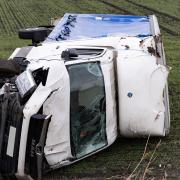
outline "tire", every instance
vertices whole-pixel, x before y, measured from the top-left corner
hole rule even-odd
[[[20,69],[19,65],[15,62],[11,60],[0,60],[0,74],[14,74],[15,75],[20,73]]]
[[[19,30],[19,38],[22,39],[30,39],[34,42],[32,43],[38,43],[44,41],[45,39],[49,34],[52,30],[53,28],[50,26],[47,26],[43,27],[38,27],[23,29]]]
[[[10,82],[12,77],[21,73],[19,65],[14,61],[10,60],[9,61],[7,60],[0,60],[0,89],[4,84],[6,82]]]

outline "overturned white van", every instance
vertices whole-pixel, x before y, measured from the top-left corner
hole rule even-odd
[[[0,93],[1,124],[0,139],[0,172],[5,176],[27,177],[35,179],[40,179],[43,173],[47,171],[71,164],[81,159],[100,151],[109,146],[114,142],[119,134],[128,137],[163,136],[168,134],[170,126],[170,121],[167,82],[168,71],[165,60],[164,52],[157,20],[154,15],[149,17],[141,16],[104,15],[66,14],[59,22],[54,29],[45,40],[40,44],[35,41],[32,37],[39,30],[26,29],[32,35],[31,37],[35,45],[16,49],[9,59],[18,64],[21,72],[18,76],[8,77],[8,81],[2,87]],[[86,29],[83,25],[87,25]]]

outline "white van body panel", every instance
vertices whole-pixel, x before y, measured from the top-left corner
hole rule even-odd
[[[40,108],[46,100],[51,93],[59,88],[60,88],[61,83],[60,85],[61,80],[64,78],[64,75],[60,73],[60,74],[57,72],[62,71],[64,66],[62,66],[63,62],[59,62],[57,59],[56,61],[46,62],[38,61],[40,62],[32,62],[27,69],[28,70],[33,71],[39,68],[44,67],[45,69],[50,67],[47,79],[46,86],[43,86],[42,83],[38,86],[36,90],[30,98],[26,104],[23,111],[24,115],[22,126],[22,127],[19,152],[18,164],[18,168],[17,175],[20,176],[24,176],[25,155],[26,151],[26,147],[28,131],[30,119],[30,117],[38,112]]]
[[[70,128],[69,130],[70,122],[70,108],[69,110],[70,104],[70,85],[67,77],[67,81],[61,81],[61,85],[59,89],[53,93],[47,101],[43,104],[44,110],[44,114],[50,114],[51,112],[52,118],[49,127],[47,135],[46,145],[44,150],[46,159],[51,167],[54,168],[60,167],[71,163],[73,162],[67,159],[73,158],[71,153],[70,142]],[[112,144],[115,140],[117,136],[117,118],[116,107],[115,92],[114,88],[115,84],[114,69],[114,59],[115,53],[111,50],[107,50],[103,56],[96,59],[89,59],[88,62],[93,62],[97,61],[97,60],[101,62],[101,66],[104,77],[106,97],[106,129],[108,146]],[[84,62],[87,62],[87,60],[78,60],[74,61],[65,63],[65,65],[76,64]],[[67,74],[67,70],[64,70],[64,72],[60,72],[63,74]]]
[[[119,125],[120,131],[122,135],[131,137],[138,136],[145,136],[149,135],[154,136],[165,136],[164,117],[165,109],[163,101],[163,91],[166,83],[168,72],[165,66],[156,63],[156,58],[150,55],[143,52],[135,51],[130,54],[119,50],[117,62],[117,70],[119,103]]]
[[[23,176],[24,174],[25,153],[26,149],[27,137],[30,118],[33,114],[37,113],[43,104],[43,113],[45,114],[52,115],[47,134],[46,145],[44,149],[45,156],[51,168],[56,168],[75,162],[67,160],[73,158],[71,153],[70,134],[70,109],[69,111],[70,103],[70,89],[69,78],[68,73],[63,60],[59,59],[58,60],[58,56],[53,59],[40,60],[31,62],[26,70],[33,71],[42,67],[45,69],[49,68],[49,71],[45,87],[41,84],[39,85],[31,97],[28,101],[24,109],[24,118],[22,128],[18,165],[18,169],[17,176]],[[104,78],[106,98],[106,123],[107,143],[108,143],[106,147],[111,145],[115,141],[117,137],[117,114],[116,109],[115,88],[114,59],[116,58],[116,54],[114,50],[105,48],[104,53],[101,57],[96,58],[73,61],[66,64],[73,64],[85,62],[93,62],[100,61],[102,71]]]

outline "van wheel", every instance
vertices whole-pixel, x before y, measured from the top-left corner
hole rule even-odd
[[[20,68],[20,67],[15,61],[9,60],[1,60],[0,58],[0,88],[2,87],[5,82],[9,81],[12,77],[21,73]]]
[[[1,60],[0,58],[0,73],[4,73],[4,74],[8,73],[13,74],[15,75],[20,73],[20,68],[18,64],[14,61],[10,60]]]

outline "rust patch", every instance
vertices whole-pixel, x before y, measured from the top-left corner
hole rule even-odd
[[[127,49],[130,49],[129,45],[125,45],[126,50]]]
[[[155,121],[159,119],[162,112],[160,111],[159,111],[156,116],[155,119]]]
[[[158,51],[157,50],[156,55],[159,59],[161,57]]]
[[[144,42],[144,40],[141,40],[140,42],[140,46],[142,46]]]
[[[156,50],[152,47],[147,47],[148,52],[152,55],[156,55]]]
[[[156,56],[156,57],[160,58],[160,55],[158,51],[157,51],[152,47],[147,47],[148,52],[152,55]]]
[[[162,39],[161,35],[157,35],[159,36],[154,36],[154,40],[156,45],[156,55],[159,59],[161,57],[159,52],[157,46],[158,43],[162,43]]]
[[[154,36],[154,39],[155,43],[159,43],[160,42],[161,43],[162,42],[162,38],[161,35],[156,35],[158,36]]]

